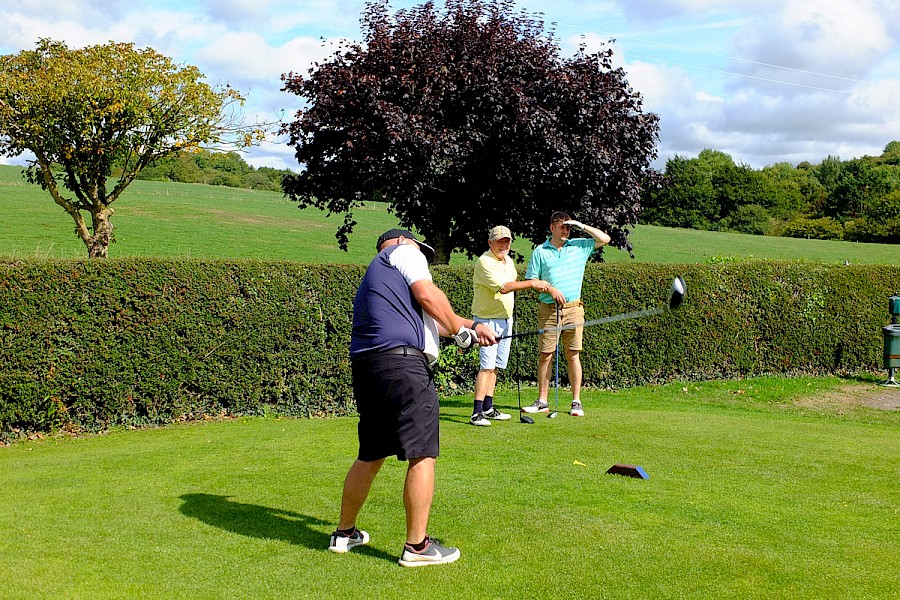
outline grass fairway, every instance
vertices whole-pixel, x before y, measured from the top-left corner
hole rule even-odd
[[[406,466],[388,460],[358,523],[372,534],[371,545],[340,556],[324,550],[336,521],[342,479],[354,455],[356,419],[305,420],[245,419],[16,444],[0,450],[0,589],[4,598],[66,597],[71,598],[416,598],[890,598],[900,589],[897,557],[900,553],[900,414],[895,410],[874,410],[834,400],[877,387],[856,380],[776,378],[635,388],[614,393],[591,391],[585,395],[586,418],[540,418],[531,426],[512,421],[477,429],[467,425],[469,397],[446,398],[442,403],[442,449],[430,533],[462,549],[462,559],[453,565],[405,570],[395,564],[405,535],[400,491]],[[641,465],[651,475],[648,481],[603,474],[617,461]],[[515,412],[515,391],[499,394],[500,405]]]
[[[278,193],[191,184],[135,181],[114,205],[117,242],[110,249],[110,257],[132,256],[277,259],[295,260],[303,262],[367,264],[374,254],[374,241],[380,233],[398,224],[385,203],[372,203],[354,213],[357,222],[347,253],[340,250],[333,235],[342,222],[343,215],[328,215],[315,209],[300,210]],[[643,226],[638,226],[631,237],[637,262],[696,264],[718,257],[805,260],[835,264],[847,261],[853,264],[900,264],[898,246],[770,237]],[[0,210],[4,215],[5,234],[0,238],[0,257],[84,258],[87,251],[74,234],[73,220],[41,189],[23,182],[20,167],[0,166]],[[617,262],[633,260],[624,252],[611,248],[604,253],[607,260]],[[528,240],[516,240],[513,248],[527,258],[533,248]],[[472,262],[463,254],[453,255],[453,264]]]

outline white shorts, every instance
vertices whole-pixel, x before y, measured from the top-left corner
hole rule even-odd
[[[480,369],[485,370],[504,369],[507,365],[509,357],[511,344],[511,338],[501,340],[498,344],[490,346],[481,346],[479,353]],[[496,336],[501,336],[512,334],[512,319],[484,319],[473,316],[473,320],[477,323],[482,323],[488,326]]]

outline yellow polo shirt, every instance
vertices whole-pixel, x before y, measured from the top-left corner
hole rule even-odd
[[[485,319],[505,319],[513,317],[514,293],[501,294],[499,290],[507,283],[517,280],[518,274],[513,260],[507,256],[504,261],[499,259],[489,250],[480,256],[474,268],[472,314],[477,317]]]

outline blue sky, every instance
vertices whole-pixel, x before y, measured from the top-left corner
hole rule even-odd
[[[625,68],[631,85],[645,97],[645,109],[661,115],[658,168],[674,155],[693,157],[705,148],[725,151],[737,162],[758,168],[780,162],[820,161],[830,155],[845,159],[879,154],[888,142],[900,139],[900,1],[891,0],[517,0],[516,7],[542,15],[544,22],[553,24],[564,55],[572,55],[580,42],[595,50],[612,37],[616,64]],[[283,109],[289,115],[298,108],[299,98],[280,92],[282,72],[303,72],[333,51],[335,41],[359,39],[363,0],[130,0],[0,0],[0,53],[7,54],[30,48],[41,36],[61,40],[74,47],[116,40],[153,48],[183,63],[196,64],[212,83],[229,82],[248,95],[247,116],[273,120]],[[251,165],[296,168],[291,149],[277,138],[246,155]],[[410,8],[421,1],[391,1],[391,9]],[[3,157],[0,162],[21,162],[21,158]]]

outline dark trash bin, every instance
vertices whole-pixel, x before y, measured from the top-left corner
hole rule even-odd
[[[894,324],[883,327],[884,345],[884,368],[889,369],[896,368],[900,368],[900,324]]]

